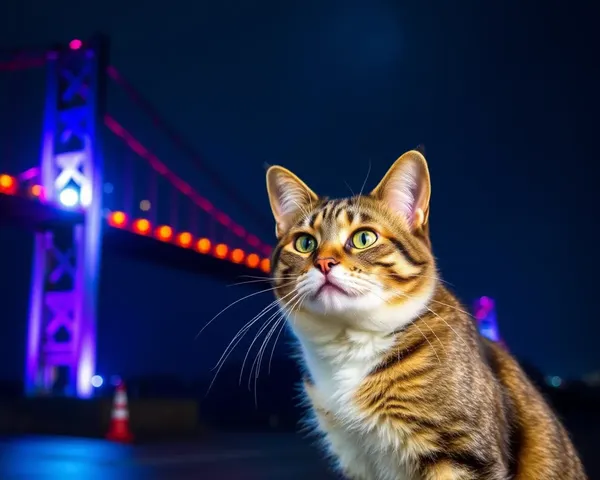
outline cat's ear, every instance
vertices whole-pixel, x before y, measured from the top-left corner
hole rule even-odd
[[[318,202],[318,196],[303,182],[294,174],[288,170],[280,166],[272,166],[267,169],[266,178],[267,188],[270,204],[276,223],[276,234],[279,239],[291,226],[291,223],[300,210],[309,210]]]
[[[410,228],[414,232],[425,227],[428,222],[430,194],[431,190],[430,179],[427,163],[424,156],[418,150],[411,150],[402,155],[391,167],[376,188],[370,194],[386,203],[389,208],[406,219]]]

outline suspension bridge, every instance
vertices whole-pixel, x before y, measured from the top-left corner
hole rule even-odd
[[[59,370],[67,380],[66,395],[84,398],[92,396],[96,357],[97,296],[100,279],[100,262],[103,249],[110,249],[131,256],[224,279],[232,279],[244,274],[265,276],[269,273],[271,247],[203,196],[172,166],[132,133],[133,129],[106,109],[108,86],[116,86],[177,148],[180,154],[191,159],[214,186],[239,205],[245,218],[264,221],[248,202],[244,201],[161,117],[156,110],[108,60],[108,42],[103,36],[97,36],[86,42],[75,38],[70,43],[41,51],[18,51],[5,61],[0,61],[0,73],[7,75],[29,69],[45,69],[45,100],[39,109],[41,128],[38,158],[24,168],[10,169],[11,154],[0,156],[0,221],[31,230],[35,236],[28,319],[28,332],[25,365],[25,392],[30,396],[50,395]],[[495,341],[499,340],[493,300],[482,296],[473,307],[483,335]],[[120,154],[106,154],[115,141],[126,150]]]
[[[153,108],[109,61],[107,39],[99,35],[87,41],[78,39],[41,51],[17,51],[0,64],[0,73],[6,75],[29,69],[45,69],[45,99],[39,110],[41,129],[39,157],[23,168],[21,154],[2,155],[0,162],[0,222],[28,229],[34,233],[33,270],[31,279],[25,376],[25,392],[30,396],[49,395],[58,371],[67,371],[66,395],[84,398],[91,397],[96,357],[97,300],[102,250],[107,248],[143,259],[226,279],[238,278],[242,274],[265,276],[269,272],[271,247],[198,192],[176,169],[132,133],[133,129],[106,109],[108,86],[117,86],[171,141],[181,154],[190,158],[214,186],[238,202],[245,218],[255,218],[259,215],[230,188],[159,115]],[[126,149],[126,154],[108,155],[107,151],[115,142]]]

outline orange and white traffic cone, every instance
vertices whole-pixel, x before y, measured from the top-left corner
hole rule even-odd
[[[111,415],[111,419],[108,434],[107,432],[106,438],[111,441],[127,443],[133,441],[133,435],[129,427],[129,421],[128,400],[125,385],[122,381],[116,388]]]

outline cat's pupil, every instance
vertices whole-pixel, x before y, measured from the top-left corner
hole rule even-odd
[[[361,242],[363,245],[367,243],[368,239],[368,236],[366,232],[363,232],[361,235]]]

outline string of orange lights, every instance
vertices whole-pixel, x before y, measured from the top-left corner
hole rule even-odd
[[[106,218],[108,225],[113,228],[126,229],[139,235],[152,236],[159,241],[173,243],[182,248],[190,248],[201,254],[212,255],[217,258],[239,264],[243,264],[253,269],[259,269],[266,273],[270,273],[270,258],[264,258],[255,253],[247,253],[241,248],[232,248],[224,243],[213,244],[210,239],[203,237],[196,238],[189,232],[175,232],[171,226],[165,225],[153,226],[150,221],[144,218],[129,219],[123,211],[113,211],[108,214]],[[16,178],[7,174],[0,174],[0,194],[11,195],[26,195],[33,199],[44,201],[42,185],[35,184],[24,190],[20,186]]]
[[[267,274],[270,270],[270,260],[260,255],[270,255],[272,248],[259,240],[256,236],[246,231],[244,227],[234,222],[228,215],[214,207],[210,201],[200,195],[186,182],[169,169],[165,164],[146,148],[112,117],[105,115],[105,125],[138,155],[147,161],[156,172],[162,175],[181,193],[190,199],[196,205],[215,218],[216,221],[247,243],[250,248],[262,253],[246,253],[242,248],[232,248],[224,243],[212,244],[210,239],[202,237],[196,238],[189,232],[176,232],[169,225],[159,225],[154,228],[149,220],[144,218],[130,219],[123,211],[114,211],[108,214],[107,221],[111,227],[127,229],[139,235],[154,236],[157,240],[173,243],[183,248],[192,248],[202,254],[211,254],[218,258],[261,270]],[[23,191],[16,178],[7,174],[0,174],[0,194],[24,194],[33,199],[44,201],[42,185],[35,184]],[[46,60],[45,56],[20,57],[8,63],[0,63],[0,70],[18,70],[43,66]],[[112,67],[113,79],[118,72]]]

